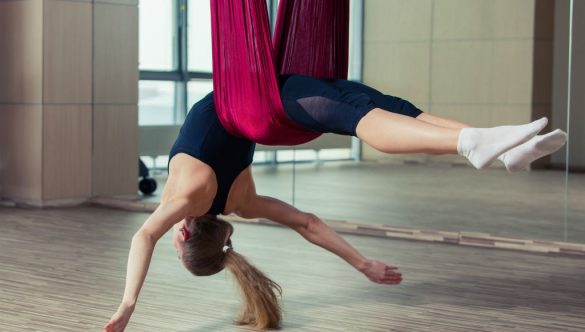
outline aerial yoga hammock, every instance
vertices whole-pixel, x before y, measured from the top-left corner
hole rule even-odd
[[[323,78],[347,79],[349,36],[349,0],[280,0],[274,39],[274,51],[271,42],[266,1],[260,0],[237,1],[229,0],[211,0],[213,63],[213,81],[215,106],[220,121],[226,130],[233,135],[266,145],[298,145],[314,139],[322,134],[305,129],[289,119],[283,109],[278,86],[277,74],[297,74]]]

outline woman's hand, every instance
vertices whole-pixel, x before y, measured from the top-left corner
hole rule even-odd
[[[400,284],[402,280],[402,274],[396,271],[398,268],[394,266],[389,266],[381,262],[373,260],[367,260],[364,264],[360,269],[361,272],[372,281],[376,283],[383,284],[388,284],[393,285]]]
[[[129,255],[126,276],[126,281],[124,293],[121,304],[117,312],[113,315],[108,324],[104,326],[104,332],[120,332],[124,330],[132,314],[142,286],[146,277],[156,243],[174,224],[181,220],[184,216],[189,214],[189,200],[185,198],[173,200],[159,206],[132,238]]]
[[[108,323],[104,326],[103,331],[106,332],[123,332],[127,325],[134,310],[134,305],[129,305],[122,303],[119,308],[117,312],[113,315]]]

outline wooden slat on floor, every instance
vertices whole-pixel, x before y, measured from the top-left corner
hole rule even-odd
[[[405,278],[401,286],[383,286],[372,284],[335,256],[307,243],[291,230],[259,225],[235,224],[234,246],[284,287],[285,331],[582,331],[585,324],[585,259],[548,256],[426,243],[353,236],[344,236],[366,255],[399,266]],[[76,209],[32,210],[0,208],[0,331],[99,331],[115,310],[122,295],[127,253],[132,235],[146,218],[146,214],[85,207]],[[245,331],[230,323],[238,307],[238,298],[229,276],[223,272],[213,277],[194,278],[180,265],[168,233],[158,245],[145,286],[128,331]]]

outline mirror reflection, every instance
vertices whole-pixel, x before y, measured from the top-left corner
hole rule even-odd
[[[511,1],[505,2],[483,1],[374,1],[363,2],[362,82],[385,93],[409,100],[427,114],[459,121],[477,127],[487,127],[524,124],[546,116],[550,121],[532,142],[539,148],[551,143],[555,128],[567,131],[567,119],[571,125],[572,158],[567,159],[567,150],[563,148],[530,164],[527,169],[510,173],[501,159],[480,172],[461,156],[416,154],[383,154],[362,141],[351,150],[356,159],[349,161],[303,163],[296,166],[295,202],[299,208],[315,212],[329,220],[337,220],[359,225],[396,227],[423,232],[437,230],[463,234],[467,232],[520,239],[584,242],[583,229],[584,213],[577,209],[578,201],[583,201],[583,178],[578,172],[583,140],[575,120],[582,112],[577,111],[567,118],[567,86],[569,23],[568,1]],[[571,174],[565,174],[568,159]],[[574,208],[565,211],[566,203]],[[570,192],[565,202],[565,189]],[[573,64],[573,73],[580,70]],[[404,137],[392,136],[397,141]]]

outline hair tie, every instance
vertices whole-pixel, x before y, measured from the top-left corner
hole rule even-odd
[[[234,250],[233,249],[233,248],[227,245],[223,246],[223,249],[222,249],[224,253],[228,253],[226,252],[230,249]]]

